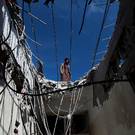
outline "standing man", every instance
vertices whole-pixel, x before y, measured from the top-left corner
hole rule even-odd
[[[65,63],[61,64],[60,71],[61,81],[67,81],[67,82],[71,80],[71,75],[69,65],[70,62],[68,58],[66,58],[65,57],[64,62]]]

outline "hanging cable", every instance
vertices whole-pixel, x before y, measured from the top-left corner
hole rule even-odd
[[[91,4],[92,0],[89,1],[89,3],[88,2],[88,0],[86,0],[85,3],[84,11],[83,14],[81,26],[79,32],[79,36],[82,31],[84,24],[86,13],[87,7],[88,6],[86,5]]]
[[[11,134],[10,133],[11,128],[13,119],[13,115],[14,105],[14,103],[12,99],[12,104],[11,113],[11,117],[9,126],[8,130],[8,134],[7,135]]]
[[[90,5],[92,1],[93,0],[89,0],[88,5]]]
[[[73,72],[71,71],[72,69],[72,50],[73,36],[73,16],[72,18],[73,12],[73,0],[70,0],[70,72]]]
[[[50,132],[48,121],[46,112],[45,108],[45,104],[44,100],[45,100],[43,96],[42,95],[41,99],[43,110],[43,114],[45,115],[43,115],[45,122],[46,129],[48,130],[48,134],[51,135],[51,130]]]
[[[36,101],[36,103],[38,107],[37,110],[38,108],[39,112],[37,115],[37,121],[39,130],[42,135],[44,135],[45,131],[46,131],[47,134],[48,132],[48,128],[47,130],[46,123],[44,126],[43,117],[41,104],[39,99],[41,98],[39,97],[40,98],[36,98],[37,103]],[[36,110],[34,110],[35,112],[36,115]],[[39,123],[39,121],[40,121],[40,122]]]
[[[8,40],[10,36],[12,28],[12,19],[10,22],[10,26],[9,31],[7,36],[4,40],[4,41],[1,42],[0,40],[0,46]],[[1,38],[2,38],[2,37],[1,36]]]
[[[0,119],[0,124],[1,126],[3,112],[4,105],[5,93],[4,91],[4,93],[2,102],[2,106]]]
[[[43,134],[41,130],[39,125],[40,121],[38,120],[38,116],[36,115],[35,110],[32,103],[31,98],[30,100],[30,104],[32,111],[34,115],[34,117],[37,123],[38,127],[39,130],[41,134]],[[45,129],[47,133],[47,135],[49,135],[49,130],[45,124]]]
[[[39,46],[44,46],[42,44],[34,40],[29,36],[25,33],[23,33],[26,38],[30,40],[34,43]]]
[[[22,0],[22,12],[21,17],[22,15],[23,26],[24,24],[24,0]]]
[[[56,111],[54,112],[57,112],[58,108],[59,107],[55,105],[54,107],[55,101],[56,100],[52,101],[54,100],[49,100],[48,105],[52,107],[51,108],[55,109]],[[61,112],[65,114],[68,114],[69,112],[69,111],[64,109],[60,109]],[[60,93],[60,95],[62,94],[64,93]],[[71,93],[72,93],[72,92],[71,91]]]
[[[35,27],[34,24],[33,18],[31,16],[31,23],[33,36],[35,41],[37,42],[36,33]],[[38,58],[39,56],[39,54],[37,44],[36,45],[36,51]],[[28,4],[29,8],[29,12],[31,13],[31,6],[32,5]]]
[[[67,135],[68,132],[71,125],[72,117],[76,110],[79,102],[81,98],[83,90],[83,88],[79,89],[77,97],[75,103],[74,107],[71,113],[70,114],[71,119],[70,117],[69,122],[67,126],[67,131],[66,129],[65,135]]]
[[[105,29],[111,27],[115,25],[115,23],[110,23],[112,24],[105,25],[104,28]]]
[[[19,107],[20,112],[21,116],[22,124],[24,128],[24,130],[26,134],[27,135],[28,135],[28,134],[25,124],[24,119],[23,121],[22,109]]]
[[[102,43],[104,41],[109,41],[111,38],[111,36],[107,37],[106,37],[102,39]]]
[[[4,94],[3,92],[1,96],[0,94],[1,97],[0,102],[0,106],[3,100]]]
[[[55,51],[55,55],[56,67],[57,81],[58,83],[59,78],[58,65],[58,53],[57,42],[56,38],[57,40],[56,33],[56,28],[55,21],[54,10],[54,6],[55,5],[51,4],[52,14],[52,18],[53,32],[54,43]],[[57,85],[58,87],[58,84]]]
[[[36,31],[34,24],[33,18],[31,16],[31,22],[33,35],[35,41],[37,42]],[[37,44],[36,45],[36,53],[38,57],[39,58],[41,63],[42,63],[41,60],[39,53],[39,50]],[[29,11],[31,14],[31,5],[29,3]],[[38,60],[37,63],[39,62]]]
[[[74,98],[74,94],[72,90],[71,99],[70,99],[69,114],[68,115],[70,115],[69,117],[71,117],[71,118],[68,118],[69,121],[67,122],[68,123],[67,129],[65,133],[65,135],[67,134],[68,130],[69,127],[71,127],[71,121],[72,121],[71,119],[72,119],[71,112],[72,111],[73,99]],[[67,117],[68,117],[68,116]],[[71,129],[71,128],[70,128]],[[70,133],[69,134],[70,134]]]
[[[64,97],[64,95],[62,95],[62,96],[59,107],[56,119],[54,128],[53,133],[52,135],[55,135],[56,127],[57,125],[60,112],[60,109],[62,105]]]
[[[8,86],[6,85],[7,86],[3,86],[5,87],[0,91],[0,95],[3,93]],[[9,84],[12,80],[11,78],[9,82],[6,83],[9,85]]]
[[[5,127],[5,97],[3,103],[4,105],[2,110],[3,112],[3,118],[2,116],[3,120],[3,124],[2,122],[3,126],[3,135],[4,135]]]
[[[106,19],[107,16],[109,11],[110,4],[110,0],[106,0],[106,5],[104,13],[102,22],[101,26],[98,37],[96,44],[96,46],[94,52],[93,61],[91,67],[92,68],[93,67],[95,63],[96,53],[98,49],[101,37],[101,36],[104,26]]]
[[[22,109],[21,108],[16,102],[9,90],[8,90],[11,97],[13,101],[17,107],[18,108],[19,108],[21,116],[22,122],[23,128],[24,126],[24,130],[26,134],[27,135],[28,135],[24,122],[22,114]]]
[[[43,45],[35,40],[34,40],[29,36],[25,33],[27,32],[24,32],[24,31],[20,29],[20,30],[24,35],[26,38],[30,40],[34,43],[39,46],[43,46]],[[9,37],[11,33],[12,25],[12,19],[10,23],[10,28],[9,33],[7,37],[1,44],[5,42],[6,42]],[[35,34],[34,33],[34,35],[35,35]]]
[[[33,18],[40,22],[41,23],[45,25],[48,24],[36,16],[31,13],[32,12],[27,11],[18,5],[16,4],[17,7],[20,7],[18,8],[22,10]]]
[[[48,103],[47,106],[52,113],[54,115],[58,116],[58,113],[53,110]],[[59,118],[66,118],[67,116],[68,115],[63,116],[65,115],[59,115]]]
[[[40,112],[41,119],[46,130],[46,134],[47,132],[49,135],[49,131],[47,125],[44,120],[43,107],[43,103],[42,105],[41,98],[43,97],[41,97],[37,98],[37,99]],[[43,134],[45,133],[43,132],[42,132]]]
[[[107,4],[105,3],[95,3],[94,6],[105,6]],[[117,3],[120,1],[118,0],[110,0],[110,4]],[[114,3],[114,1],[115,1],[115,2]]]

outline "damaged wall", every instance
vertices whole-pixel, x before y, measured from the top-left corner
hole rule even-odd
[[[134,42],[135,36],[135,1],[133,0],[122,0],[120,1],[119,10],[116,23],[114,32],[113,33],[112,37],[109,43],[109,47],[103,59],[96,69],[96,71],[94,74],[93,80],[91,81],[98,81],[111,80],[122,79],[124,74],[125,75],[129,76],[128,75],[135,72],[135,61],[133,61],[133,60],[135,56],[135,40]],[[100,104],[104,104],[103,103],[107,98],[108,100],[108,93],[107,93],[110,89],[112,87],[113,83],[109,83],[109,85],[101,85],[101,84],[93,86],[94,90],[94,93],[97,97],[94,102],[95,107],[97,104],[98,106],[97,100],[99,100]],[[88,81],[90,81],[89,79],[91,75],[90,72],[88,76]]]
[[[26,48],[25,43],[24,44],[21,42],[25,42],[23,34],[19,35],[17,30],[14,25],[7,7],[5,3],[5,0],[1,0],[0,3],[0,29],[0,34],[1,38],[5,39],[8,37],[6,41],[6,43],[10,49],[13,53],[9,53],[9,56],[13,55],[12,59],[15,59],[15,63],[11,63],[14,61],[11,59],[8,60],[10,61],[8,66],[11,66],[10,70],[11,69],[16,68],[16,69],[13,75],[18,78],[15,79],[17,80],[11,81],[10,86],[15,89],[19,89],[19,87],[15,86],[16,83],[19,83],[19,74],[21,78],[23,76],[20,74],[23,74],[28,82],[29,85],[31,90],[32,90],[34,86],[34,82],[33,75],[34,70],[32,70],[32,64],[31,55]],[[26,134],[22,120],[21,115],[21,113],[19,107],[25,108],[25,104],[23,107],[23,100],[22,96],[12,92],[11,91],[7,86],[4,91],[5,84],[6,85],[3,80],[3,73],[6,70],[2,70],[2,67],[0,70],[1,81],[0,79],[0,93],[2,89],[4,92],[0,94],[0,134],[3,135],[11,134],[12,135],[14,134],[16,120],[20,123],[17,129],[19,135],[23,135]],[[12,71],[6,71],[5,75],[8,82],[9,81],[11,76],[10,73]],[[25,93],[28,89],[24,87],[25,88],[21,87],[26,85],[20,84],[24,82],[23,81],[18,85],[22,85],[20,88]],[[29,135],[30,133],[30,123],[27,123],[28,133]],[[2,55],[1,53],[0,58],[1,59],[2,59]],[[1,66],[3,65],[2,60],[1,62]],[[30,118],[26,120],[30,121]],[[12,22],[12,28],[11,25],[11,20]],[[26,112],[28,113],[27,110],[26,108]],[[0,47],[3,45],[2,43]],[[10,31],[10,36],[9,34]],[[16,73],[17,75],[14,74]]]
[[[84,87],[82,92],[80,101],[78,103],[76,111],[75,111],[73,116],[71,130],[76,130],[76,134],[81,135],[134,135],[135,133],[135,110],[134,106],[135,102],[135,95],[132,87],[131,86],[129,82],[118,82],[113,85],[108,93],[108,97],[107,99],[99,92],[103,92],[99,90],[98,96],[100,93],[100,96],[104,101],[102,105],[101,105],[99,100],[97,100],[98,105],[97,106],[93,106],[93,101],[96,97],[93,93],[93,86]],[[74,97],[71,92],[66,92],[64,93],[64,97],[62,105],[60,109],[60,116],[64,116],[63,117],[59,117],[58,121],[67,121],[72,96],[73,96],[74,101],[77,97],[79,90],[80,89],[77,89],[73,91],[74,95]],[[53,119],[54,117],[55,119],[51,122],[54,123],[58,112],[58,110],[61,98],[62,98],[63,94],[54,94],[49,101],[45,101],[45,105],[47,112],[48,117]],[[77,119],[82,121],[80,125],[85,125],[82,131],[80,130],[74,129],[74,124],[76,123],[76,119],[73,118],[77,116],[79,117]],[[89,114],[82,117],[82,114],[86,113],[84,114]],[[58,124],[58,127],[64,128],[63,127]],[[74,104],[72,105],[72,109],[73,111]],[[85,119],[84,121],[85,117],[87,117],[87,118],[86,122]]]
[[[123,83],[116,83],[113,87],[109,93],[109,98],[101,106],[100,104],[96,107],[94,107],[92,102],[90,102],[89,107],[89,113],[90,121],[89,125],[90,135],[134,135],[135,133],[135,110],[134,106],[135,102],[135,95],[132,88],[130,84],[125,82]],[[90,97],[94,98],[96,97],[92,97],[93,94],[92,87],[90,87],[85,90],[90,92],[89,93]],[[100,90],[99,93],[100,95]]]
[[[89,115],[90,117],[90,127],[91,135],[134,135],[135,133],[135,115],[134,117],[135,111],[134,106],[135,102],[135,98],[134,89],[129,82],[121,82],[117,83],[107,83],[97,84],[91,87],[86,89],[90,91],[90,96],[94,95],[93,96],[93,102],[90,103]],[[135,25],[135,17],[134,19],[135,13],[135,1],[133,0],[120,0],[120,4],[119,11],[116,24],[115,26],[115,30],[111,39],[108,50],[104,57],[103,61],[99,64],[95,72],[95,76],[94,76],[92,81],[98,81],[124,79],[128,78],[126,76],[127,75],[128,76],[133,69],[133,75],[134,71],[135,63],[134,59],[135,51],[134,41],[135,35],[134,29]]]
[[[13,25],[12,28],[11,33],[8,40],[7,41],[8,44],[11,49],[12,50],[13,50],[14,57],[16,58],[17,62],[20,66],[22,71],[27,79],[28,79],[31,89],[33,89],[33,78],[32,74],[33,74],[31,71],[32,67],[32,63],[31,56],[30,52],[27,51],[27,54],[25,50],[26,47],[24,43],[24,45],[18,42],[23,42],[24,38],[23,35],[21,36],[18,35],[17,31],[14,27],[14,24],[11,25]],[[9,33],[10,29],[10,24],[11,20],[8,10],[6,6],[3,6],[2,9],[4,21],[3,22],[3,34],[4,38],[5,36],[6,38]]]

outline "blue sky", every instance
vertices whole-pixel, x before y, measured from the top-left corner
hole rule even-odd
[[[48,23],[45,26],[41,23],[34,19],[34,26],[36,30],[36,35],[37,41],[43,45],[38,48],[38,53],[37,55],[36,47],[35,43],[34,43],[29,40],[28,41],[32,51],[34,54],[40,57],[44,64],[44,74],[48,79],[57,80],[57,64],[60,65],[65,57],[70,57],[70,0],[55,0],[54,8],[56,31],[56,37],[58,53],[57,54],[58,58],[58,62],[56,63],[56,53],[54,42],[53,33],[53,29],[51,11],[51,6],[47,7],[43,5],[43,1],[40,0],[40,2],[35,4],[31,4],[31,9],[33,14]],[[72,49],[72,60],[71,64],[72,78],[73,81],[78,79],[84,75],[91,67],[93,55],[96,44],[97,37],[100,29],[105,7],[103,4],[106,0],[94,0],[87,8],[84,26],[81,35],[78,34],[82,19],[83,12],[85,4],[85,0],[73,0],[73,32],[72,36],[73,40]],[[104,53],[107,48],[108,44],[108,40],[103,40],[107,37],[111,37],[114,27],[104,28],[101,38],[100,45],[98,49],[96,58],[96,62],[99,62],[103,57]],[[119,5],[118,2],[114,2],[110,7],[109,13],[106,21],[105,26],[109,24],[115,23]],[[26,28],[26,32],[30,37],[34,39],[33,34],[31,29],[31,25],[30,16],[24,13],[24,20]],[[28,6],[25,2],[25,9],[28,10]],[[33,63],[35,60],[33,57]]]

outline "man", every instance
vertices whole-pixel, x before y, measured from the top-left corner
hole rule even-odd
[[[69,67],[69,63],[70,63],[68,58],[66,58],[65,57],[64,62],[65,63],[61,64],[60,71],[61,81],[67,81],[67,82],[71,80],[71,75]]]

